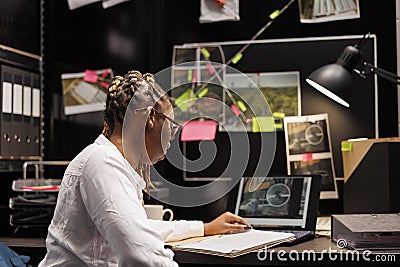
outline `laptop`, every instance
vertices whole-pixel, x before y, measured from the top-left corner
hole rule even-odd
[[[311,239],[315,236],[316,223],[318,214],[319,199],[321,187],[321,176],[317,175],[309,175],[305,176],[285,176],[263,177],[247,177],[241,178],[237,195],[235,210],[235,214],[242,217],[256,229],[274,231],[294,233],[294,240],[290,242],[292,244]]]

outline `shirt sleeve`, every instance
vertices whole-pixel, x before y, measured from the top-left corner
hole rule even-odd
[[[147,217],[137,194],[137,185],[133,180],[123,161],[119,157],[113,156],[113,152],[106,149],[102,149],[92,154],[83,168],[83,172],[82,179],[80,183],[80,189],[83,201],[89,215],[103,237],[110,245],[118,261],[118,266],[128,267],[129,266],[179,266],[173,260],[174,255],[172,251],[164,248],[164,243],[161,235],[150,227],[147,223]]]
[[[148,219],[149,224],[151,228],[158,232],[163,238],[164,242],[168,242],[182,240],[188,238],[202,236],[204,235],[204,227],[203,222],[199,221],[164,221]]]

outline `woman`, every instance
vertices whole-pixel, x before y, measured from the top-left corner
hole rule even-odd
[[[148,220],[143,205],[142,191],[146,189],[149,182],[148,166],[164,158],[169,142],[174,136],[176,129],[172,114],[172,106],[165,94],[154,81],[154,77],[150,74],[143,75],[137,71],[131,71],[123,77],[119,76],[114,78],[108,90],[104,120],[104,130],[95,142],[84,149],[69,165],[64,175],[53,219],[49,227],[46,242],[47,254],[39,266],[178,266],[173,260],[173,251],[164,248],[164,241],[178,240],[190,237],[244,231],[244,225],[248,225],[243,219],[230,213],[225,213],[209,223],[197,221],[175,221],[171,222]],[[129,122],[122,131],[125,114],[129,118]],[[122,132],[129,132],[129,136],[124,136],[124,147],[122,143]],[[165,123],[168,127],[163,127]]]

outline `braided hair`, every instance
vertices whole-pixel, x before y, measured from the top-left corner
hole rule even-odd
[[[154,76],[149,73],[142,75],[139,71],[133,70],[122,76],[115,76],[112,81],[108,89],[106,103],[106,107],[103,114],[104,118],[104,127],[102,133],[106,138],[110,138],[117,123],[123,125],[124,117],[128,108],[132,110],[146,108],[151,106],[160,111],[162,111],[161,105],[170,105],[167,95],[155,81]],[[139,163],[136,170],[146,183],[146,193],[148,193],[148,186],[150,182],[150,165]]]

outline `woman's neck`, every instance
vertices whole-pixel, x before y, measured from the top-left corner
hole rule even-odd
[[[113,133],[109,138],[109,141],[114,144],[123,156],[124,156],[122,140],[122,136],[120,134],[119,136]]]
[[[124,148],[122,140],[122,131],[119,129],[121,128],[115,128],[113,132],[109,138],[109,141],[116,146],[117,150],[118,149],[125,159],[127,159],[133,168],[136,168],[138,164],[140,156],[139,158],[137,155],[132,155],[130,152],[128,156],[124,151]]]

